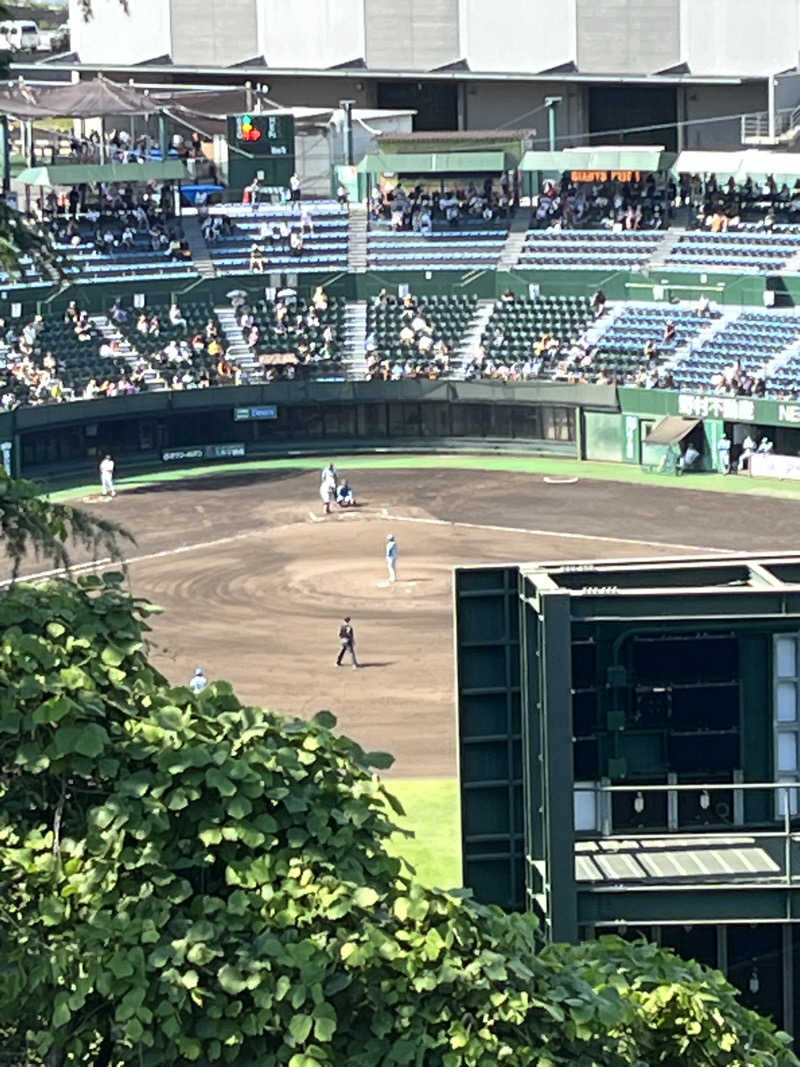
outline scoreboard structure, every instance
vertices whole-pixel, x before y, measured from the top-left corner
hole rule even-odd
[[[242,188],[250,183],[257,174],[263,173],[263,185],[288,187],[289,179],[295,169],[295,125],[294,116],[290,114],[258,113],[251,112],[227,116],[227,134],[229,169],[229,185],[234,188]]]
[[[459,568],[454,572],[463,883],[479,901],[537,913],[548,938],[573,942],[607,932],[648,938],[723,971],[741,991],[744,1002],[800,1036],[800,879],[800,553],[757,557],[727,555],[644,561],[605,561]]]

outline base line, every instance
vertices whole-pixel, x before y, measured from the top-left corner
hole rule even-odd
[[[403,522],[521,534],[593,541],[717,553],[722,555],[731,554],[732,550],[728,550],[703,546],[598,535],[520,527],[516,527],[389,514],[388,509],[382,508],[380,515],[373,516],[363,515],[364,519],[374,517],[396,522]],[[194,543],[130,557],[121,562],[119,566],[127,566],[145,561],[169,557],[180,554],[212,548],[263,535],[264,530],[256,529],[212,540]],[[66,574],[63,568],[18,576],[17,581],[33,581]],[[110,557],[73,565],[72,572],[103,566],[111,562]],[[12,584],[9,580],[0,581],[0,587]],[[313,517],[320,522],[326,521],[321,517]]]
[[[394,522],[410,522],[426,524],[524,534],[536,536],[546,536],[643,546],[658,547],[727,554],[729,550],[696,545],[619,537],[520,527],[513,527],[491,524],[487,524],[388,514],[388,509],[383,509],[381,517]]]

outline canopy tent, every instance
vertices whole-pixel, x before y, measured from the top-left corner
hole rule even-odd
[[[700,420],[694,419],[687,419],[676,416],[667,416],[654,426],[650,431],[644,443],[648,445],[672,445],[678,443],[691,433],[694,428],[700,424]]]
[[[565,149],[560,151],[529,151],[524,154],[519,166],[520,170],[561,176],[564,172],[603,173],[610,175],[630,172],[651,173],[669,170],[675,154],[666,152],[663,146],[597,146]]]
[[[405,174],[414,176],[452,174],[476,175],[489,173],[499,174],[511,166],[504,151],[473,151],[469,152],[442,152],[375,154],[367,154],[356,167],[357,173],[374,175],[387,174]]]
[[[94,80],[53,87],[34,86],[21,81],[10,88],[0,92],[0,113],[24,120],[64,117],[73,118],[93,118],[107,116],[149,115],[161,110],[161,106],[148,95],[109,80],[99,74]]]
[[[186,176],[184,164],[177,160],[167,160],[142,163],[71,164],[30,167],[20,172],[14,179],[24,185],[51,188],[103,182],[133,183],[137,182],[183,180]]]

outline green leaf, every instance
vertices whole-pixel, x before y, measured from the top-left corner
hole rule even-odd
[[[104,664],[111,667],[118,667],[124,661],[125,655],[121,650],[113,646],[109,645],[104,648],[101,654],[101,659]]]
[[[379,769],[389,769],[395,761],[391,754],[384,752],[370,752],[365,754],[364,759],[366,765]]]
[[[229,778],[215,767],[212,767],[206,772],[205,779],[208,786],[216,789],[223,797],[231,797],[235,795],[237,791],[236,787]]]
[[[217,977],[220,985],[224,991],[232,995],[236,995],[242,992],[246,987],[246,981],[237,969],[228,964],[224,964],[217,973]]]
[[[104,728],[96,724],[89,724],[81,730],[75,745],[75,751],[85,756],[93,758],[99,756],[104,750],[106,745],[109,741],[108,734]]]
[[[59,1028],[67,1024],[71,1017],[71,1012],[68,1003],[68,998],[62,994],[56,1000],[55,1006],[52,1017],[52,1024],[55,1028]]]
[[[376,902],[380,899],[378,893],[370,887],[361,886],[353,893],[353,899],[356,905],[362,908],[368,909],[373,907]]]
[[[328,710],[321,710],[314,715],[311,721],[316,725],[320,726],[328,730],[331,730],[335,728],[337,724],[337,717]]]
[[[289,1023],[289,1033],[295,1044],[301,1044],[305,1042],[311,1031],[313,1024],[313,1020],[312,1016],[302,1013],[294,1015]]]

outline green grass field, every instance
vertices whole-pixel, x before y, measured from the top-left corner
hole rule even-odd
[[[387,788],[402,804],[406,813],[405,819],[392,815],[393,820],[403,829],[414,831],[415,837],[409,839],[397,834],[392,840],[391,849],[395,854],[404,858],[415,868],[417,878],[424,886],[448,889],[461,887],[460,824],[457,779],[413,779],[389,778],[384,781]]]
[[[800,483],[707,473],[691,474],[678,478],[673,475],[649,473],[634,465],[623,463],[584,461],[553,457],[459,454],[372,455],[368,454],[344,455],[332,453],[330,457],[340,467],[352,469],[406,469],[443,468],[518,472],[545,475],[564,476],[702,491],[722,492],[795,499],[800,498]],[[186,468],[160,468],[144,474],[120,477],[116,482],[122,490],[152,483],[175,481],[211,475],[235,475],[250,471],[289,469],[317,469],[321,462],[319,456],[299,456],[295,457],[220,463]],[[68,488],[53,486],[48,495],[54,500],[65,500],[98,492],[98,482],[87,484],[72,484]]]

